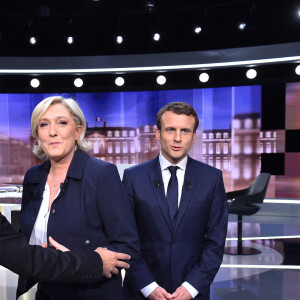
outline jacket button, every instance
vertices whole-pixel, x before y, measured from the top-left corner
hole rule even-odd
[[[177,242],[174,240],[173,239],[170,243],[171,246],[175,244]]]
[[[52,214],[55,214],[56,212],[54,208],[52,211]]]
[[[86,240],[85,243],[85,245],[89,245],[90,244],[90,240]]]

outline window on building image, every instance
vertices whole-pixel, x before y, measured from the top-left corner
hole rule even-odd
[[[223,146],[223,152],[224,154],[228,154],[229,152],[229,147],[228,143],[224,143]]]
[[[130,153],[135,153],[135,144],[132,140],[130,143]]]
[[[94,141],[92,144],[93,152],[94,154],[98,154],[99,152],[99,142],[98,141]]]
[[[117,155],[115,164],[118,165],[121,163],[119,155],[118,157]]]
[[[136,160],[135,156],[132,156],[131,159],[131,164],[136,164]]]
[[[220,157],[216,157],[216,168],[221,169],[221,162]]]
[[[209,139],[213,139],[214,138],[214,134],[213,133],[209,133]]]
[[[209,143],[209,154],[213,154],[214,152],[214,144],[213,143]]]
[[[229,168],[229,161],[227,157],[225,157],[223,161],[223,169],[228,170]]]
[[[128,142],[123,142],[123,153],[128,153]]]
[[[233,150],[232,148],[233,154],[240,154],[241,150],[240,148],[240,144],[235,143],[233,146]]]
[[[130,137],[134,137],[135,136],[135,132],[136,131],[132,130],[130,132]]]
[[[220,143],[216,143],[216,154],[221,154],[221,144]]]
[[[112,137],[112,131],[107,131],[107,137]]]
[[[113,157],[108,157],[108,161],[109,163],[113,163]]]
[[[252,129],[253,127],[253,120],[249,118],[248,118],[244,120],[244,128],[247,129]]]
[[[203,143],[202,148],[203,154],[207,154],[207,152],[206,143]]]
[[[264,153],[263,143],[261,141],[260,144],[260,153]]]
[[[248,155],[253,153],[252,145],[251,140],[247,139],[249,140],[245,140],[244,142],[243,151],[244,154],[248,154]]]
[[[123,130],[122,132],[122,136],[125,137],[127,137],[127,130]]]
[[[120,132],[121,131],[117,130],[115,132],[115,137],[120,137]]]
[[[233,129],[240,129],[241,127],[241,121],[237,119],[235,119],[232,121],[232,125]]]
[[[221,139],[221,134],[222,133],[218,132],[216,134],[216,139]]]
[[[150,126],[149,125],[145,125],[144,127],[144,131],[145,133],[149,133],[150,131]]]
[[[113,153],[113,143],[112,142],[108,142],[108,153],[111,154]]]
[[[223,134],[223,138],[226,139],[228,139],[229,135],[228,136],[228,132],[224,132]]]
[[[128,158],[129,157],[125,156],[123,158],[123,164],[128,164]]]
[[[119,155],[120,151],[120,142],[116,142],[115,145],[115,153],[118,153]]]

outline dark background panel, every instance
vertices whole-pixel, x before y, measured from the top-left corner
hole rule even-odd
[[[272,175],[284,175],[285,167],[285,154],[283,153],[262,153],[261,156],[261,172],[264,172],[269,173]]]
[[[286,130],[286,152],[300,152],[300,130]]]
[[[266,84],[262,86],[262,102],[261,123],[261,130],[274,130],[285,129],[285,83],[279,84]]]

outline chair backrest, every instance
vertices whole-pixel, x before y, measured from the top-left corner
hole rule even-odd
[[[256,194],[260,194],[261,201],[263,201],[267,191],[268,185],[270,178],[271,175],[268,173],[263,173],[259,174],[251,185],[248,193],[249,195]]]

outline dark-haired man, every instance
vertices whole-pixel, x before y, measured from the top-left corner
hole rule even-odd
[[[128,271],[125,277],[123,299],[182,299],[186,300],[192,298],[209,300],[210,286],[222,262],[227,226],[227,203],[221,171],[188,157],[188,153],[195,140],[196,131],[199,121],[195,110],[188,104],[181,102],[173,102],[162,108],[157,115],[157,124],[156,137],[161,146],[161,151],[157,158],[125,170],[123,180],[124,185],[129,199],[135,212],[136,221],[141,243],[141,259],[135,267]]]

